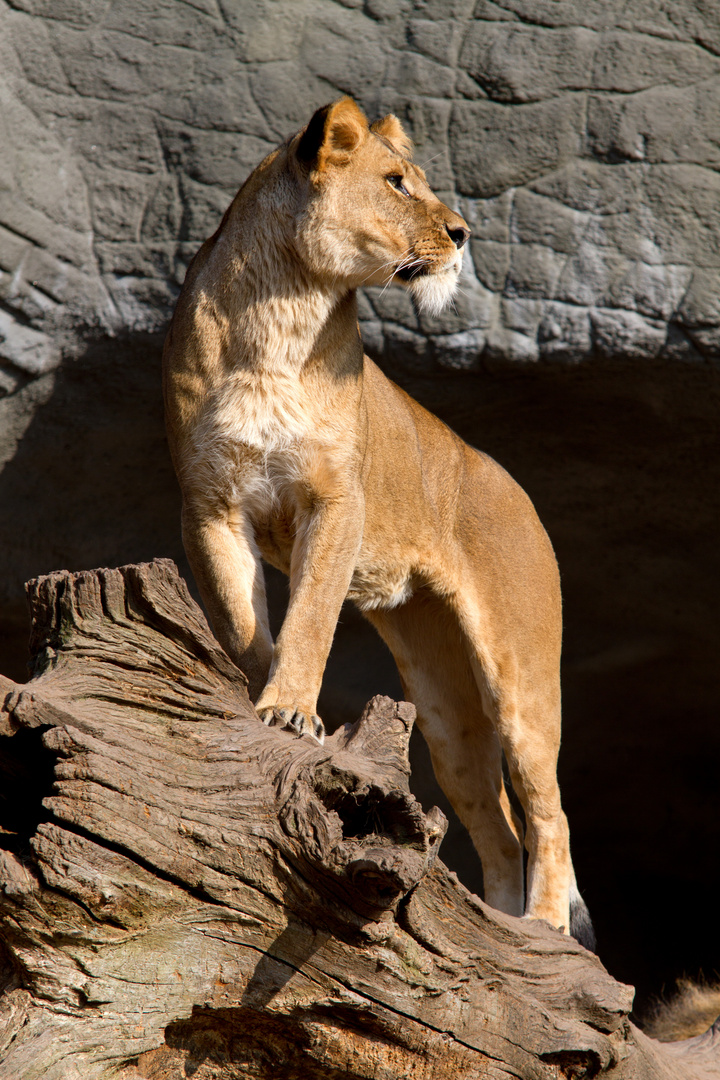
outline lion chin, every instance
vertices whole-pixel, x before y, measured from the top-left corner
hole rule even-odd
[[[420,312],[433,316],[439,315],[451,302],[458,288],[460,267],[457,262],[453,265],[436,273],[420,275],[412,279],[408,286],[412,297]]]

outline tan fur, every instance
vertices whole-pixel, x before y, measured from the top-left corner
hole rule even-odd
[[[683,977],[678,979],[674,993],[666,1000],[656,1002],[643,1022],[642,1027],[647,1035],[662,1042],[678,1041],[704,1034],[716,1021],[720,1021],[720,984],[712,984]]]
[[[556,775],[560,730],[561,603],[557,568],[551,546],[527,496],[496,462],[473,449],[387,379],[361,351],[355,292],[361,284],[405,284],[425,310],[440,310],[455,290],[468,231],[463,220],[432,195],[422,171],[409,161],[410,143],[395,116],[370,126],[354,102],[344,99],[316,113],[307,128],[269,156],[241,188],[216,234],[204,244],[190,267],[167,340],[164,361],[168,435],[183,494],[183,533],[186,550],[217,636],[230,656],[245,673],[262,719],[323,737],[316,703],[341,604],[349,595],[376,627],[395,655],[405,692],[415,704],[440,782],[471,835],[482,859],[487,902],[512,914],[528,914],[567,928],[574,879]],[[272,646],[260,556],[290,575],[291,598],[282,630]],[[528,890],[523,906],[522,835],[502,782],[502,751],[527,818]]]

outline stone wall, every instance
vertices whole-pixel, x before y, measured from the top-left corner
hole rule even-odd
[[[0,7],[3,150],[0,175],[2,388],[7,393],[56,367],[65,351],[91,330],[112,334],[164,327],[190,254],[215,225],[240,182],[266,152],[305,122],[317,104],[345,92],[354,95],[373,116],[392,109],[408,123],[433,185],[458,204],[474,229],[463,292],[455,313],[420,324],[403,293],[369,294],[363,312],[368,343],[399,342],[431,361],[472,368],[485,361],[584,360],[602,355],[699,361],[717,354],[720,338],[720,189],[717,123],[720,100],[720,12],[710,3],[507,0],[503,3],[438,0],[293,0],[122,0],[2,0]]]
[[[720,354],[720,7],[704,0],[500,0],[0,0],[0,670],[19,677],[26,629],[21,583],[34,574],[170,555],[184,566],[178,526],[178,496],[163,437],[158,365],[163,333],[188,262],[254,164],[322,104],[348,92],[374,117],[394,110],[415,137],[417,156],[437,191],[464,213],[474,232],[456,308],[434,320],[417,315],[401,290],[369,290],[361,302],[366,347],[414,394],[512,471],[532,495],[558,551],[566,602],[565,735],[561,774],[578,871],[599,925],[602,952],[616,975],[650,990],[679,970],[720,967],[709,879],[716,867],[716,779],[720,571],[716,554],[720,471],[718,358]],[[327,717],[345,719],[374,692],[399,693],[390,661],[350,612],[341,625],[323,699]],[[474,888],[480,883],[476,864],[457,827],[443,854]],[[418,743],[416,778],[427,800],[437,799]],[[273,579],[276,613],[283,605],[284,585]]]

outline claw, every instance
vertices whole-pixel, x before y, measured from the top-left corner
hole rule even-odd
[[[322,720],[315,714],[306,714],[291,706],[261,708],[258,714],[263,723],[272,727],[280,727],[286,731],[294,733],[298,736],[309,735],[321,744],[324,742],[325,729]]]
[[[318,715],[313,714],[310,719],[312,730],[311,734],[320,744],[324,744],[325,734],[324,724]]]

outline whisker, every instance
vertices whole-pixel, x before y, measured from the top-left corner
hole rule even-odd
[[[405,270],[415,267],[417,268],[417,272],[410,275],[410,279],[412,280],[422,268],[424,264],[422,259],[417,258],[412,260],[403,266],[397,268]]]
[[[383,265],[368,272],[368,273],[359,283],[358,287],[362,287],[367,280],[372,276],[376,275],[384,270],[386,266],[390,265],[391,267],[395,264],[383,264]],[[391,268],[391,277],[394,272]]]
[[[385,292],[392,283],[395,276],[396,271],[393,271],[388,278],[388,279],[383,287],[378,299],[381,299]]]
[[[427,165],[438,158],[443,155],[444,151],[440,151],[440,152],[425,161],[418,166],[424,169]]]
[[[372,274],[378,273],[386,267],[395,266],[398,259],[394,258],[383,263],[378,267],[371,270],[363,281]],[[406,257],[410,250],[408,247],[400,256],[400,262]]]
[[[407,261],[403,260],[396,266],[382,290],[379,299],[384,295],[384,293],[392,282],[396,274],[401,270],[411,267],[416,264],[421,264],[421,260],[417,259]]]
[[[399,263],[396,259],[392,259],[369,271],[367,275],[360,282],[361,287],[369,277],[382,272],[387,267],[393,268],[390,278],[391,281],[397,270],[402,268],[405,260],[410,252],[411,248],[409,247],[401,254]]]

